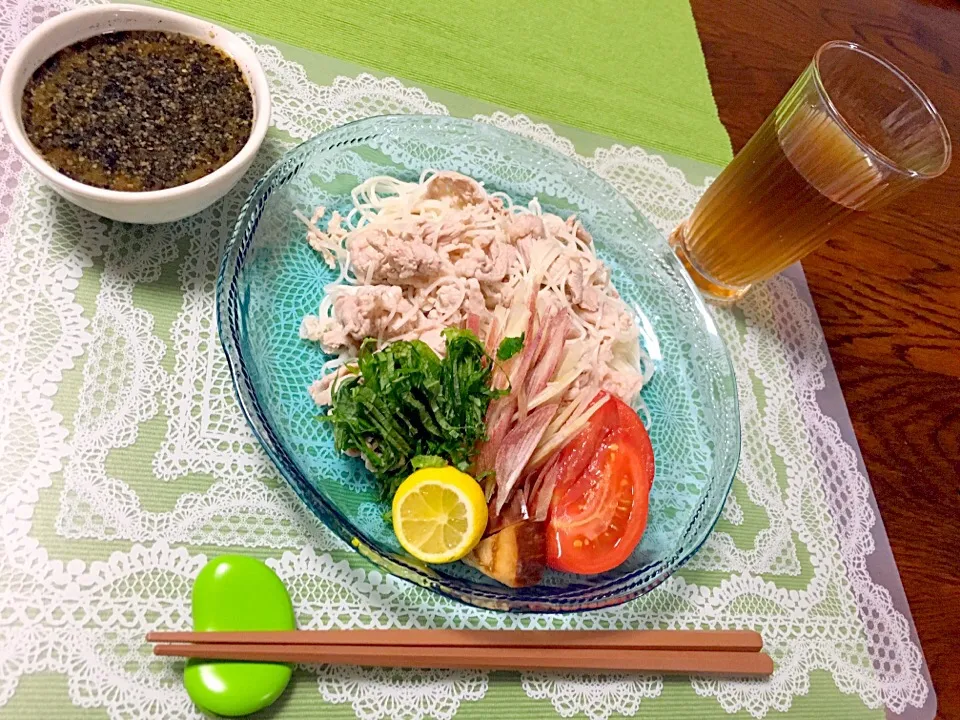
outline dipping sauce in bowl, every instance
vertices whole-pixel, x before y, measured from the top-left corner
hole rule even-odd
[[[254,117],[252,94],[236,61],[215,47],[178,33],[147,30],[129,30],[103,34],[79,41],[55,53],[34,72],[24,88],[20,112],[26,136],[47,162],[68,177],[93,187],[130,192],[160,190],[180,186],[208,175],[236,156],[250,138]]]

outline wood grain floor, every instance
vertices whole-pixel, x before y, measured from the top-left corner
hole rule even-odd
[[[938,696],[939,718],[960,718],[960,324],[960,2],[908,0],[764,0],[692,0],[694,10],[720,115],[737,150],[746,142],[823,42],[833,39],[857,41],[901,67],[925,90],[942,113],[955,142],[955,161],[947,174],[883,212],[839,233],[803,264],[911,607]]]

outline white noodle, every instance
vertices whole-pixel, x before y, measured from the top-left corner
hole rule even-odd
[[[653,375],[653,363],[639,343],[639,332],[632,313],[609,282],[610,273],[599,258],[579,219],[565,220],[543,210],[537,197],[522,206],[504,192],[489,192],[469,177],[426,169],[415,184],[387,176],[371,177],[351,190],[352,206],[344,218],[332,212],[325,231],[319,226],[326,209],[318,207],[310,219],[298,211],[296,215],[307,228],[308,241],[328,265],[340,268],[337,279],[330,284],[308,329],[335,358],[324,365],[325,374],[354,361],[362,337],[340,314],[339,303],[360,303],[362,298],[379,298],[372,304],[352,306],[354,314],[370,311],[376,315],[360,317],[381,346],[402,339],[418,338],[446,326],[463,326],[471,313],[477,315],[483,340],[496,312],[504,312],[498,323],[505,336],[526,324],[528,294],[538,286],[537,324],[553,306],[566,312],[570,321],[566,339],[551,338],[551,342],[565,342],[562,383],[553,382],[533,399],[538,404],[560,399],[567,427],[581,423],[587,411],[583,392],[594,387],[608,390],[630,402],[639,403],[638,391]],[[378,264],[356,254],[361,246],[369,253],[371,237],[382,244],[375,247],[386,254],[384,242],[420,244],[419,254],[438,258],[431,274],[410,278],[390,276],[395,259],[384,254]],[[540,228],[527,235],[512,236],[513,222]],[[560,429],[553,428],[537,450],[541,453]],[[522,238],[530,252],[526,262],[516,243]],[[457,294],[440,290],[451,282],[459,288]],[[484,301],[478,305],[477,285]]]

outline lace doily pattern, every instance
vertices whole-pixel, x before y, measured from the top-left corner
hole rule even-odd
[[[757,628],[776,659],[776,673],[766,682],[527,673],[508,680],[545,714],[601,720],[651,707],[678,682],[712,701],[718,715],[745,710],[755,717],[789,708],[794,697],[809,692],[812,671],[828,671],[840,692],[859,696],[865,708],[922,706],[927,695],[919,649],[910,640],[908,620],[894,610],[888,592],[866,572],[875,519],[866,501],[869,488],[837,426],[816,404],[825,364],[819,325],[790,282],[779,277],[760,288],[736,311],[716,311],[716,319],[737,367],[744,439],[740,470],[721,522],[695,560],[655,592],[622,607],[572,616],[504,615],[461,606],[374,570],[311,517],[276,475],[250,433],[236,404],[216,335],[213,292],[221,250],[250,184],[285,148],[322,130],[372,114],[448,112],[419,88],[365,74],[319,86],[274,47],[248,39],[269,74],[276,121],[257,167],[226,200],[198,216],[165,226],[137,227],[108,223],[61,201],[22,166],[0,133],[0,281],[6,292],[0,311],[0,586],[0,707],[11,699],[22,676],[47,671],[67,675],[69,702],[80,708],[103,708],[111,718],[201,717],[185,695],[176,665],[151,658],[141,640],[147,628],[188,628],[190,583],[210,555],[234,547],[265,559],[286,582],[303,628],[459,627],[468,628]],[[363,720],[449,718],[485,700],[496,677],[484,673],[312,667],[319,702],[343,705]],[[615,185],[665,233],[686,216],[703,190],[661,157],[637,147],[614,145],[581,156],[572,142],[524,116],[496,112],[475,118],[529,137],[582,162]],[[70,6],[69,0],[0,0],[0,60],[36,23]]]

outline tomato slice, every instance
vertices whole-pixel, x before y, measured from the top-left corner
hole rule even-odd
[[[638,451],[644,466],[643,473],[647,477],[648,493],[655,474],[654,454],[648,432],[636,412],[628,405],[618,398],[614,397],[610,400],[616,406],[618,420],[621,428],[627,430],[631,435],[632,442]]]
[[[598,451],[600,443],[608,433],[608,428],[614,427],[618,424],[617,407],[609,399],[589,420],[586,428],[577,435],[562,449],[558,463],[559,476],[558,485],[570,484],[583,474]],[[598,401],[605,397],[608,393],[602,392],[596,397]]]
[[[547,532],[547,563],[553,569],[580,574],[601,573],[616,567],[629,557],[639,542],[646,526],[649,493],[654,475],[654,457],[648,434],[634,411],[617,398],[611,397],[603,408],[593,416],[585,429],[564,448],[559,459],[561,469],[551,502]]]

